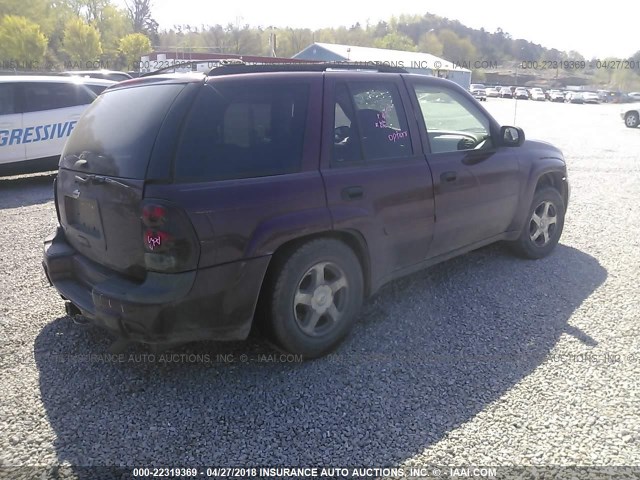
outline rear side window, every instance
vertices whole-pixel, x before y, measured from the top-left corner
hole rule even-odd
[[[161,124],[171,105],[183,88],[183,83],[169,85],[152,85],[107,91],[93,102],[76,126],[68,140],[62,155],[61,166],[67,168],[89,173],[140,179],[144,178],[153,146]]]
[[[14,84],[4,83],[0,83],[0,115],[7,115],[17,113],[16,98],[16,89]]]
[[[245,84],[232,86],[224,85],[219,87],[205,86],[200,93],[184,127],[175,163],[175,177],[182,180],[215,180],[257,177],[293,173],[300,170],[302,157],[309,91],[308,84],[281,84],[267,85]]]
[[[57,109],[89,104],[95,99],[95,94],[90,90],[81,84],[67,83],[51,83],[40,82],[36,83],[25,83],[23,87],[24,95],[24,113],[31,112]]]
[[[348,84],[337,84],[335,92],[335,108],[333,165],[347,165],[362,161],[402,159],[413,155],[406,116],[398,89],[394,83],[353,82]]]

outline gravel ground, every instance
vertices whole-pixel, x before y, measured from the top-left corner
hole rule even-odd
[[[568,105],[519,101],[515,124],[524,127],[528,137],[548,140],[562,148],[569,164],[572,195],[562,242],[552,256],[538,262],[516,259],[500,245],[484,248],[391,284],[368,302],[353,334],[333,356],[304,364],[281,357],[258,338],[236,343],[205,343],[176,348],[163,357],[140,347],[130,347],[122,357],[106,358],[110,341],[101,330],[74,325],[64,313],[63,302],[47,284],[40,263],[43,238],[54,230],[56,221],[49,174],[0,180],[0,466],[69,464],[76,465],[318,465],[341,466],[424,465],[640,465],[640,336],[638,275],[640,271],[640,129],[625,129],[616,106]],[[514,100],[489,99],[485,106],[504,124],[514,124]]]

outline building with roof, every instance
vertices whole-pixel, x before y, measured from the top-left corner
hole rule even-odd
[[[362,62],[364,66],[380,64],[404,68],[411,73],[425,74],[449,79],[468,89],[471,82],[471,71],[456,65],[446,60],[427,53],[385,49],[324,43],[314,43],[291,58],[298,60],[332,62],[343,62],[347,61],[357,63]]]

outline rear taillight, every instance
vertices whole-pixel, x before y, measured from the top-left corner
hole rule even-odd
[[[142,207],[141,217],[142,224],[145,265],[147,270],[162,272],[175,272],[192,270],[197,267],[199,252],[199,246],[195,232],[187,216],[181,209],[156,200],[147,200]]]

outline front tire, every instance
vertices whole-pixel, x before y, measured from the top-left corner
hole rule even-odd
[[[512,245],[515,251],[523,257],[531,259],[540,259],[550,254],[555,248],[561,236],[564,224],[565,208],[563,198],[555,188],[545,187],[535,193],[532,203],[528,211],[525,223],[520,236]]]
[[[277,265],[270,294],[267,298],[267,312],[270,338],[277,346],[290,353],[299,354],[306,358],[315,358],[323,355],[334,349],[348,334],[353,326],[363,300],[364,285],[361,265],[355,253],[345,244],[335,239],[317,239],[304,244]]]
[[[636,112],[630,112],[625,115],[625,125],[629,128],[636,128],[640,122],[640,118],[638,113]]]

